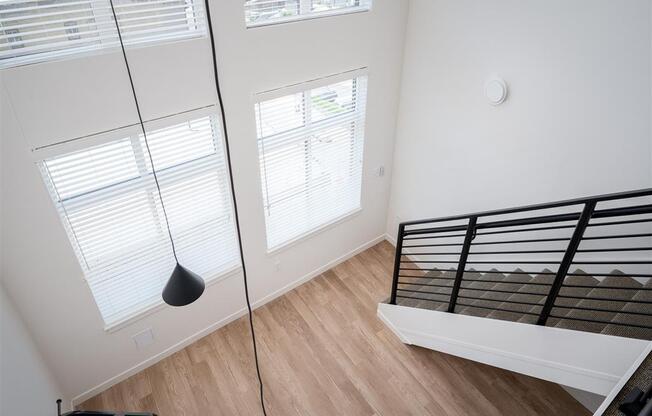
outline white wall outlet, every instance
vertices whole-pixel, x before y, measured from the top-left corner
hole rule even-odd
[[[139,350],[143,350],[146,347],[150,345],[154,342],[154,337],[153,332],[151,328],[146,329],[132,336],[132,338]]]
[[[376,174],[379,177],[383,177],[385,174],[385,167],[383,166],[381,166],[377,169]]]

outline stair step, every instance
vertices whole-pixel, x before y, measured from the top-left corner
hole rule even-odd
[[[523,291],[537,293],[540,295],[528,295],[527,301],[531,303],[536,303],[541,306],[530,306],[527,312],[540,314],[555,277],[554,275],[546,274],[539,274],[534,276],[530,282],[532,284],[524,286]],[[524,323],[536,323],[538,319],[538,316],[524,315],[517,321]],[[552,273],[552,271],[544,268],[543,273]],[[544,286],[539,284],[546,284]]]
[[[605,327],[601,333],[608,335],[635,338],[648,340],[652,340],[652,329],[629,327],[610,324]],[[652,327],[652,317],[648,316],[635,315],[622,313],[618,313],[613,317],[612,322],[626,322],[637,325],[643,325]],[[639,304],[630,302],[625,304],[620,311],[627,312],[639,312],[652,313],[652,305],[648,304]],[[643,290],[638,292],[630,299],[641,301],[652,301],[652,290]],[[641,287],[652,289],[652,279],[648,279],[647,283]]]
[[[464,278],[467,282],[463,284],[458,295],[464,296],[468,296],[476,298],[494,299],[496,294],[491,292],[487,292],[486,289],[491,289],[499,283],[493,281],[504,280],[505,276],[501,274],[497,274],[489,273],[483,274],[475,272],[465,273]],[[485,317],[493,311],[484,308],[490,308],[495,307],[496,302],[472,299],[458,298],[458,302],[461,303],[456,309],[456,313],[474,316]],[[461,306],[463,304],[468,306]]]
[[[522,302],[529,302],[526,294],[518,293],[523,291],[528,292],[530,291],[525,289],[527,283],[532,281],[533,277],[531,275],[519,274],[510,274],[503,280],[506,282],[496,285],[496,289],[514,292],[518,292],[510,294],[504,298],[507,301]],[[522,305],[518,303],[504,302],[496,305],[498,308],[510,310],[515,312],[493,311],[488,315],[489,318],[513,321],[517,321],[523,317],[523,312],[528,312],[531,307],[527,305]],[[521,272],[523,271],[517,268],[516,272]]]

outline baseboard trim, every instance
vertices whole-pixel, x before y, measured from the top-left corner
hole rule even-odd
[[[235,312],[188,337],[157,354],[86,391],[74,397],[71,401],[71,408],[89,399],[145,369],[168,357],[209,334],[245,315],[247,311],[246,307]],[[375,245],[387,239],[387,235],[383,234],[363,244],[292,282],[252,303],[253,310],[268,303],[306,282]]]

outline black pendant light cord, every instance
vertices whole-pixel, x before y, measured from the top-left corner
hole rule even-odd
[[[234,214],[235,223],[237,231],[238,243],[243,275],[245,295],[252,340],[256,371],[259,384],[259,388],[260,402],[263,415],[267,416],[264,398],[264,390],[259,363],[256,339],[253,320],[253,316],[248,287],[248,281],[243,250],[242,241],[235,189],[231,159],[226,119],[222,95],[220,86],[217,59],[215,49],[215,42],[210,9],[209,0],[204,0],[208,30],[210,40],[213,65],[213,70],[217,95],[219,104],[223,129],[227,160]]]
[[[163,200],[162,194],[147,137],[146,131],[139,104],[127,56],[114,5],[113,0],[109,0],[118,35],[119,40],[131,88],[140,125],[142,130],[144,141],[152,169],[153,176],[161,204],[162,211],[164,215],[167,230],[171,244],[172,250],[175,260],[178,265],[178,259],[166,209]]]
[[[213,63],[213,69],[224,134],[224,138],[226,150],[226,154],[234,213],[234,218],[237,231],[238,244],[244,283],[245,295],[252,340],[256,371],[259,384],[260,399],[263,415],[267,416],[264,399],[264,391],[258,357],[257,346],[253,321],[253,316],[248,287],[248,281],[243,250],[239,218],[233,176],[226,120],[218,73],[217,60],[215,52],[215,44],[208,0],[204,0],[210,40]],[[162,210],[166,221],[167,230],[172,244],[172,248],[175,259],[178,262],[177,256],[169,224],[167,213],[164,205],[161,191],[153,160],[147,139],[146,132],[132,76],[127,57],[123,40],[114,6],[113,0],[109,0],[113,16],[116,26],[123,56],[128,75],[139,120],[150,161],[155,182],[161,201]]]

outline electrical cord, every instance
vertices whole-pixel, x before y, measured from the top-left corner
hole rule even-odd
[[[260,399],[263,415],[267,416],[264,399],[264,388],[259,363],[253,319],[253,313],[250,300],[247,275],[244,256],[239,218],[236,200],[226,119],[220,85],[213,30],[208,0],[204,0],[213,62],[213,70],[223,129],[232,200],[234,212],[234,217],[237,233],[240,258],[243,272],[244,288],[255,361],[255,365],[259,386]],[[138,115],[140,125],[142,130],[152,169],[155,182],[159,195],[174,256],[178,263],[177,256],[171,232],[167,214],[164,204],[158,179],[147,139],[146,132],[128,60],[113,1],[109,0],[119,39]]]
[[[267,416],[264,398],[264,388],[259,363],[253,319],[253,315],[248,288],[248,281],[242,244],[242,240],[240,226],[232,167],[226,119],[219,79],[217,59],[215,49],[215,43],[209,3],[209,0],[204,0],[211,50],[213,65],[213,70],[217,95],[219,104],[224,135],[226,154],[234,212],[234,216],[237,232],[239,251],[243,273],[244,287],[253,347],[256,371],[259,384],[260,404],[264,416]]]
[[[174,242],[172,235],[168,217],[163,198],[158,178],[150,149],[145,127],[140,108],[139,102],[137,96],[131,71],[127,57],[121,32],[119,26],[113,0],[109,0],[118,35],[119,40],[131,88],[140,125],[143,133],[144,141],[152,169],[153,176],[159,197],[160,198],[162,211],[164,215],[166,226],[171,244],[173,255],[177,264],[179,263]]]

